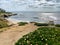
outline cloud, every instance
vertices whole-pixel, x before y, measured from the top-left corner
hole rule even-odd
[[[35,11],[39,11],[41,6],[42,5],[38,5],[40,4],[44,5],[41,3],[45,3],[52,4],[50,3],[54,4],[53,3],[52,1],[48,2],[44,0],[0,0],[0,8],[6,9],[8,11],[17,11],[15,10],[21,11],[26,10],[27,12],[27,8],[29,10]]]

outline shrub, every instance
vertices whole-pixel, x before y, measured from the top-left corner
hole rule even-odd
[[[16,45],[60,45],[60,30],[59,32],[60,28],[59,29],[55,28],[47,27],[41,27],[36,30],[35,31],[23,36],[22,38],[18,40],[19,41],[14,44]]]
[[[36,22],[29,22],[32,23],[38,23]]]
[[[29,23],[25,22],[19,22],[19,24],[18,22],[19,26],[22,26]]]
[[[59,27],[60,27],[60,24],[57,24],[54,26]]]
[[[48,26],[48,24],[46,23],[36,23],[33,25],[40,26]]]
[[[6,22],[2,21],[0,21],[0,28],[8,27],[8,24]]]

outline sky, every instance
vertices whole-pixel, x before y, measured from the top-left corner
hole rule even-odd
[[[40,11],[40,8],[42,6],[38,4],[41,4],[46,3],[51,4],[53,4],[54,0],[53,2],[50,0],[44,1],[46,0],[0,0],[0,8],[2,8],[6,10],[7,11]],[[47,2],[47,1],[48,1],[49,2]],[[58,2],[59,2],[59,1],[58,0]]]

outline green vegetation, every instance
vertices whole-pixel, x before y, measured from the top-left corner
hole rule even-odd
[[[36,23],[33,25],[40,26],[48,26],[48,24],[46,23]]]
[[[38,23],[36,22],[29,22],[32,23]]]
[[[54,26],[59,27],[60,27],[60,24],[57,24]]]
[[[11,12],[6,12],[4,9],[0,8],[0,13],[6,13],[11,14]]]
[[[6,13],[6,11],[5,10],[0,8],[0,28],[8,27],[7,21],[8,22],[6,19],[5,20],[2,14]]]
[[[19,22],[19,24],[18,22],[19,26],[22,26],[29,23],[25,22]]]
[[[8,27],[7,21],[8,22],[7,20],[1,17],[0,20],[0,28]]]
[[[3,12],[1,13],[7,12],[5,10],[0,8],[0,13]]]
[[[2,18],[8,17],[14,15],[10,12],[7,12],[3,9],[0,8],[0,17],[4,17]]]
[[[23,36],[22,38],[18,40],[19,41],[14,44],[17,45],[60,45],[60,28],[54,27],[41,27],[36,30],[35,31]]]
[[[3,21],[0,21],[0,28],[8,27],[8,26],[7,22]]]

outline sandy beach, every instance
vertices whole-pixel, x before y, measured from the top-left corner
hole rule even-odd
[[[22,36],[34,31],[34,29],[35,31],[38,27],[33,24],[29,23],[29,24],[24,25],[26,26],[19,26],[16,24],[12,26],[7,28],[5,32],[4,30],[1,34],[0,32],[0,45],[15,45],[15,41],[16,43]]]

